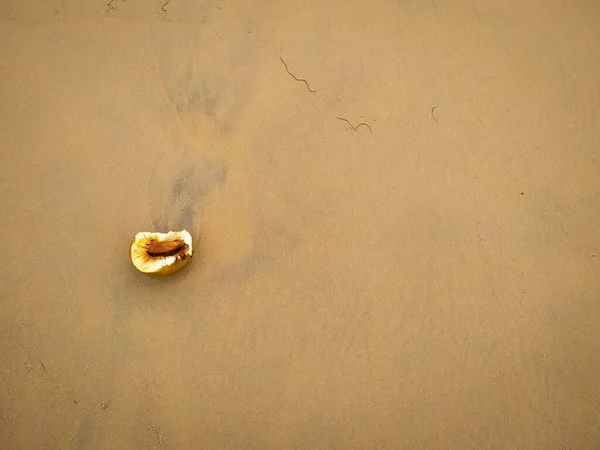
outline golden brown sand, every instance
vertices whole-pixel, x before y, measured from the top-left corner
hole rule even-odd
[[[368,1],[249,1],[35,0],[0,4],[0,228],[4,234],[0,269],[0,448],[17,449],[596,449],[600,447],[600,87],[600,8],[595,1],[372,0]],[[171,277],[156,279],[140,274],[129,261],[128,246],[137,231],[188,229],[195,236],[195,258]]]

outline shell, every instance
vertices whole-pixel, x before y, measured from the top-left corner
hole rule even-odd
[[[182,268],[189,260],[193,254],[192,237],[188,231],[184,230],[180,231],[171,231],[167,233],[151,232],[140,232],[136,234],[130,246],[130,255],[133,265],[140,271],[144,273],[158,275],[168,275]]]

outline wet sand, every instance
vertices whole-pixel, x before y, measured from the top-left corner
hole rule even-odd
[[[1,448],[128,449],[284,449],[592,449],[600,447],[600,275],[599,201],[600,177],[600,9],[593,1],[509,1],[499,5],[473,0],[445,4],[438,1],[223,2],[114,0],[107,2],[48,1],[1,4],[0,113],[0,227],[5,235],[0,269],[0,428]],[[183,270],[167,278],[151,278],[136,271],[128,257],[128,245],[136,232],[187,228],[196,238],[196,256]]]

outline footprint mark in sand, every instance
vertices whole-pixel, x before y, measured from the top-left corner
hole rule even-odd
[[[179,230],[186,229],[192,233],[197,229],[203,209],[207,207],[215,194],[223,187],[227,179],[227,166],[221,161],[217,160],[205,161],[203,167],[189,167],[182,170],[166,193],[158,197],[162,200],[157,207],[159,212],[155,211],[152,218],[153,226],[160,231]],[[155,189],[156,172],[151,181],[151,191]]]

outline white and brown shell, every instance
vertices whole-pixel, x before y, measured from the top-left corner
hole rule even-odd
[[[184,230],[175,232],[171,231],[167,233],[149,232],[141,232],[137,233],[130,246],[130,255],[133,265],[140,271],[144,273],[160,275],[167,275],[176,271],[183,267],[192,256],[193,252],[192,242],[192,238],[189,232]]]

